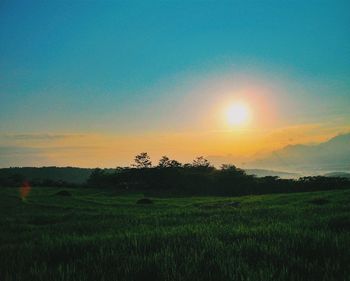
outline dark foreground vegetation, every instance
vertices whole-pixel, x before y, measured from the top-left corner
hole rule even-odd
[[[163,281],[190,280],[225,280],[276,281],[280,280],[331,281],[350,280],[350,190],[234,197],[219,197],[149,198],[152,204],[135,204],[138,200],[143,198],[143,194],[122,195],[113,189],[75,188],[70,189],[48,188],[31,188],[25,200],[20,200],[18,190],[13,188],[0,188],[0,279],[5,281],[16,280],[63,280],[67,281],[92,280],[159,280]]]
[[[67,187],[80,187],[107,188],[122,192],[143,192],[155,196],[185,196],[196,195],[219,196],[232,196],[258,194],[300,192],[342,189],[350,188],[350,178],[317,176],[313,177],[304,177],[297,179],[284,179],[274,176],[257,177],[253,175],[247,175],[245,171],[230,164],[223,165],[218,169],[214,167],[203,157],[196,158],[192,163],[182,164],[165,156],[160,159],[158,165],[153,166],[147,153],[141,153],[135,157],[135,163],[130,167],[119,167],[115,169],[91,169],[46,167],[42,168],[18,168],[0,169],[0,187],[19,187],[25,182],[32,186],[43,187]]]
[[[150,195],[157,196],[167,196],[171,195],[180,196],[204,195],[211,196],[233,196],[259,194],[302,192],[327,190],[344,189],[350,188],[350,179],[342,178],[332,178],[319,176],[315,177],[304,177],[297,180],[291,179],[281,179],[277,177],[270,176],[259,178],[251,175],[247,175],[244,171],[233,166],[229,166],[221,169],[216,169],[212,167],[198,167],[144,168],[140,169],[132,168],[121,168],[112,173],[101,170],[95,170],[87,182],[87,186],[103,188],[110,188],[121,191],[145,192]]]
[[[25,180],[30,181],[32,185],[39,186],[66,186],[67,184],[72,185],[81,185],[85,183],[92,173],[93,169],[84,168],[68,167],[57,167],[54,166],[50,167],[22,167],[0,168],[0,186],[16,186]]]

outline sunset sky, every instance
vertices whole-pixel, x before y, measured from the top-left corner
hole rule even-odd
[[[0,166],[48,166],[114,167],[130,165],[136,153],[147,151],[155,164],[162,154],[186,163],[200,154],[207,157],[228,156],[238,165],[290,144],[321,142],[341,133],[350,133],[350,1],[141,1],[5,1],[0,2]]]

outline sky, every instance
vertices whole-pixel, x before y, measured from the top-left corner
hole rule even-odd
[[[237,165],[290,144],[321,142],[350,130],[350,1],[342,1],[106,1],[5,1],[0,1],[0,166],[56,166],[109,167],[129,165],[137,153],[147,151],[155,163],[163,154],[187,163],[196,156],[230,156]],[[231,105],[239,103],[249,112],[249,121],[233,127],[227,120],[227,112]]]

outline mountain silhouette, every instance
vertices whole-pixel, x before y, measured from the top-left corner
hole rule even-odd
[[[258,168],[279,169],[309,173],[320,171],[350,171],[350,133],[339,135],[325,142],[313,145],[291,145],[287,146],[282,149],[273,152],[263,158],[251,162],[249,166]]]

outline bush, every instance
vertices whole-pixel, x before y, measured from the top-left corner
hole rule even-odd
[[[136,203],[137,204],[153,204],[153,201],[151,199],[147,198],[141,198],[143,199],[139,199]]]
[[[57,196],[64,196],[69,197],[73,195],[68,191],[64,190],[60,190],[62,191],[58,191],[58,192],[54,194]]]

